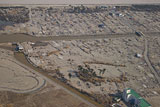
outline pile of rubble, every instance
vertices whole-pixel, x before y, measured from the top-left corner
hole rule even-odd
[[[31,9],[31,23],[27,23],[27,27],[31,29],[27,32],[31,35],[36,36],[50,36],[77,35],[82,35],[86,34],[91,35],[97,34],[116,33],[132,32],[132,29],[131,29],[123,23],[119,21],[119,17],[125,16],[118,12],[119,11],[115,12],[116,11],[114,7],[112,6],[86,6],[80,5],[82,6],[76,6],[56,7],[36,7]],[[114,17],[109,13],[113,12],[117,15]]]
[[[98,12],[102,12],[107,11],[107,6],[101,6],[89,7],[81,5],[82,6],[70,6],[70,8],[65,10],[64,11],[64,12],[73,13],[89,13]]]
[[[136,6],[138,5],[132,6],[105,6],[107,5],[101,6],[83,6],[85,5],[77,6],[73,6],[69,5],[71,6],[51,7],[52,6],[46,7],[27,7],[29,8],[21,7],[1,7],[0,10],[0,25],[13,25],[14,23],[14,27],[5,29],[7,33],[7,31],[11,32],[10,29],[12,30],[13,29],[13,33],[26,33],[33,36],[48,36],[81,35],[90,35],[118,33],[132,33],[136,31],[149,32],[159,32],[160,27],[159,24],[160,23],[159,18],[159,6],[156,5],[153,9],[149,9],[148,11],[146,7],[151,7],[153,6]],[[26,23],[22,26],[17,23]],[[22,29],[18,31],[14,30],[15,29]],[[158,9],[155,11],[153,10]],[[27,9],[30,8],[32,9]]]
[[[43,42],[38,42],[32,43],[30,42],[26,43],[22,43],[22,46],[24,46],[24,50],[30,60],[36,65],[50,72],[47,74],[55,77],[78,90],[83,93],[87,94],[98,93],[101,95],[106,94],[106,95],[115,93],[118,90],[122,91],[125,87],[129,87],[135,89],[139,94],[142,89],[142,95],[151,96],[152,93],[144,93],[147,89],[159,88],[159,87],[154,76],[150,71],[145,61],[143,56],[144,48],[144,39],[137,36],[133,37],[129,36],[124,38],[105,39],[85,40],[76,40],[64,41],[66,40]],[[159,40],[155,37],[152,41],[154,40],[154,44],[150,44],[154,49],[149,46],[149,55],[155,55],[151,59],[153,64],[158,64],[159,60],[158,59],[158,54],[159,50],[157,50],[159,45]],[[56,68],[60,69],[54,72]]]
[[[0,7],[0,32],[5,33],[20,33],[20,29],[22,29],[26,26],[25,25],[24,23],[29,22],[30,18],[29,17],[29,9],[24,7]],[[22,33],[26,33],[26,30],[23,30]]]
[[[93,93],[92,96],[93,99],[97,102],[105,106],[105,107],[109,107],[113,104],[114,100],[113,102],[113,97],[110,96],[105,94],[101,94]]]
[[[10,22],[17,23],[24,23],[29,21],[29,9],[24,7],[0,7],[0,21]]]
[[[78,67],[79,72],[78,70],[77,75],[77,77],[81,80],[86,82],[90,82],[94,84],[100,83],[99,84],[102,82],[105,82],[105,78],[101,77],[102,76],[97,76],[96,71],[95,73],[93,68],[92,70],[87,64],[86,67],[87,68],[85,68],[80,65]]]
[[[149,12],[153,12],[158,11],[156,12],[160,11],[160,5],[134,5],[130,6],[116,6],[116,10],[120,10],[118,11],[122,10],[121,11],[129,10],[133,11],[137,11],[146,12],[144,11]]]

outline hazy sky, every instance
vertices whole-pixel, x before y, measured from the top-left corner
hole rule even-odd
[[[0,0],[0,4],[135,4],[146,3],[144,4],[149,3],[160,3],[160,0]]]

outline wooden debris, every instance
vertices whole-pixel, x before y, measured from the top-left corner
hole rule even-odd
[[[126,65],[120,64],[114,64],[106,62],[94,61],[96,62],[89,61],[83,62],[85,64],[98,64],[107,65],[114,66],[118,67],[116,66],[122,67],[126,67]]]

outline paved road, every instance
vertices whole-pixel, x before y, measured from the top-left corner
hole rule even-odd
[[[57,5],[72,4],[153,4],[153,3],[155,4],[160,3],[160,0],[0,0],[0,4],[52,4]]]

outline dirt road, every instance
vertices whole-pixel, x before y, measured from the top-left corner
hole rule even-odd
[[[31,42],[40,41],[50,41],[55,40],[53,41],[58,40],[71,40],[86,39],[96,39],[107,38],[111,38],[124,37],[128,37],[128,36],[132,37],[137,36],[133,33],[128,33],[126,34],[107,34],[91,35],[63,35],[59,36],[45,37],[34,37],[29,35],[23,34],[0,34],[0,43],[15,42],[22,42],[33,41]]]
[[[156,71],[153,67],[150,60],[149,61],[148,54],[148,41],[146,37],[145,39],[145,45],[144,58],[147,64],[151,71],[154,75],[159,84],[160,84],[160,79]]]
[[[36,37],[25,34],[0,34],[0,43],[15,42],[22,42],[33,41],[31,42],[40,41],[50,41],[54,40],[52,41],[61,40],[71,40],[86,39],[96,39],[111,38],[127,37],[133,37],[138,36],[134,33],[128,33],[122,34],[124,33],[120,34],[122,33],[118,34],[105,34],[89,35],[67,35],[53,36],[47,37],[49,36],[44,37],[46,36],[42,37]],[[160,32],[143,32],[144,35],[149,36],[159,36],[160,34]]]

